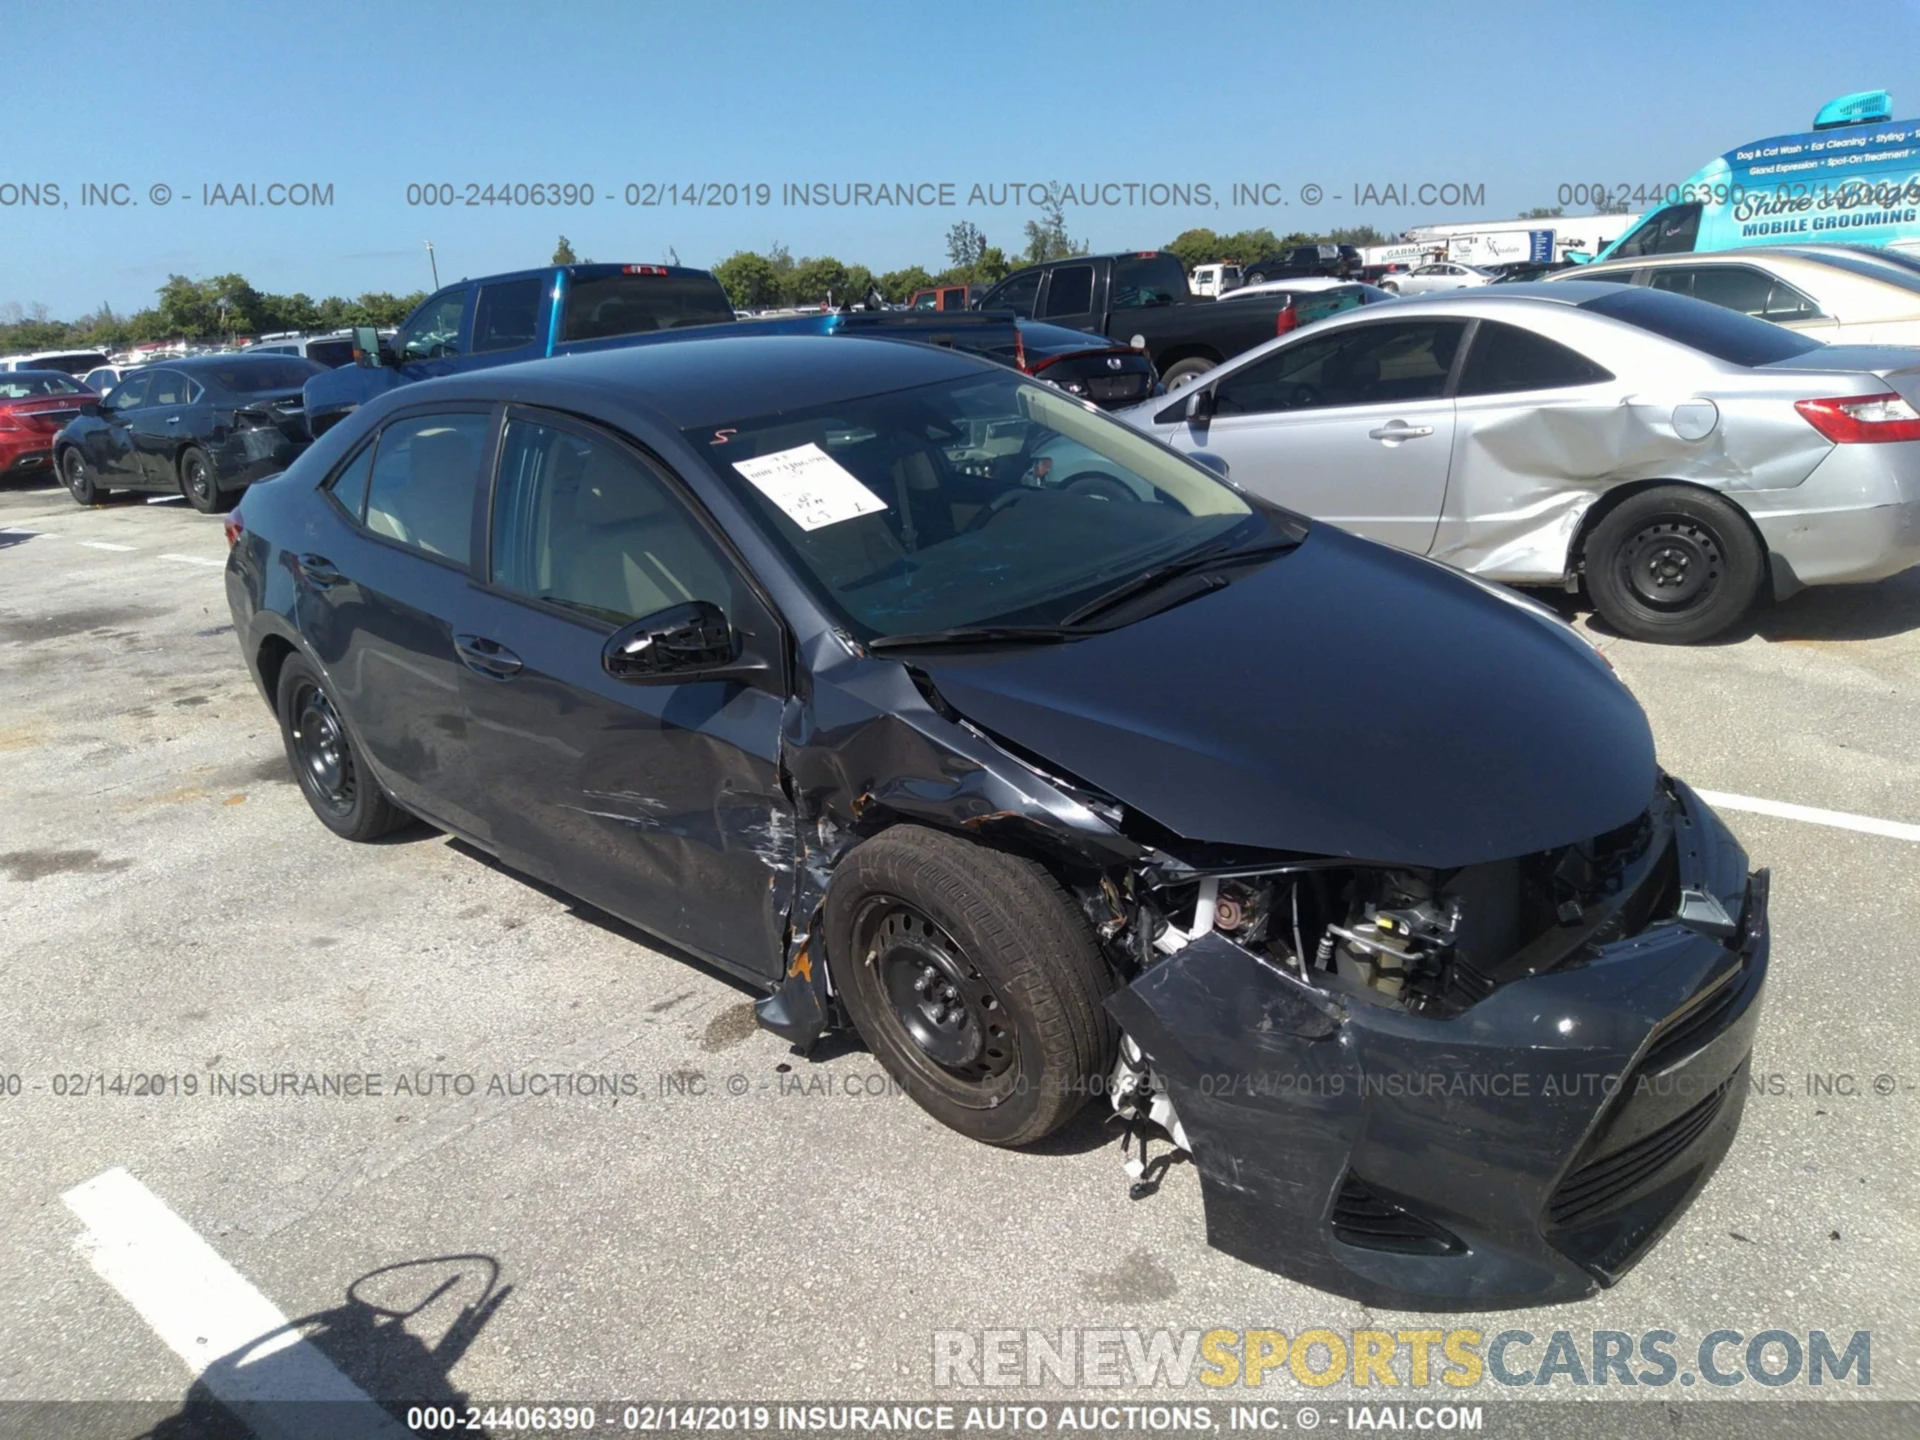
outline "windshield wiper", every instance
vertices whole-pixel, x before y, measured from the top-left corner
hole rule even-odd
[[[866,648],[874,653],[889,650],[949,646],[1061,642],[1083,638],[1093,632],[1060,626],[989,626],[956,627],[924,633],[885,636],[866,642]]]
[[[1236,549],[1229,546],[1214,546],[1137,575],[1072,611],[1058,623],[1063,627],[1077,627],[1093,617],[1177,579],[1211,569],[1225,569],[1290,551],[1301,543],[1301,536],[1289,536],[1283,539],[1270,540]]]

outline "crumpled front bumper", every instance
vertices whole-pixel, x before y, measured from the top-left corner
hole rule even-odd
[[[1769,951],[1766,876],[1748,876],[1745,852],[1691,790],[1673,781],[1681,886],[1719,903],[1682,904],[1693,924],[1665,920],[1609,946],[1585,964],[1510,982],[1453,1019],[1416,1018],[1395,1006],[1348,1002],[1211,933],[1151,968],[1108,1003],[1171,1094],[1201,1179],[1210,1244],[1246,1261],[1364,1303],[1407,1309],[1487,1309],[1579,1299],[1616,1280],[1652,1246],[1706,1182],[1730,1146],[1740,1117]]]

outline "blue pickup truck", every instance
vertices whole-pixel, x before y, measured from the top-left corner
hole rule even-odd
[[[767,333],[876,335],[964,349],[1037,375],[1104,406],[1134,403],[1153,392],[1157,379],[1145,353],[1085,333],[1022,320],[1009,313],[898,311],[835,311],[739,321],[720,283],[704,269],[654,264],[574,264],[482,277],[443,287],[420,304],[388,342],[368,328],[355,331],[355,362],[313,377],[303,392],[308,430],[317,437],[360,405],[400,385],[472,369],[648,343]]]

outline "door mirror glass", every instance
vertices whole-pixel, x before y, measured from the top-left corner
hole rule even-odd
[[[638,683],[692,678],[701,672],[731,665],[738,656],[737,640],[724,612],[711,601],[695,600],[663,609],[623,627],[608,639],[603,649],[603,668],[613,678]]]
[[[1198,387],[1186,398],[1185,417],[1191,423],[1203,422],[1213,414],[1213,391],[1211,387]]]
[[[355,364],[364,368],[380,368],[383,364],[380,339],[377,328],[370,326],[353,328],[353,359]]]

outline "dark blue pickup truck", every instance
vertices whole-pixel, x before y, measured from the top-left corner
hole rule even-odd
[[[720,283],[705,270],[656,264],[574,264],[482,277],[443,287],[415,309],[389,343],[369,329],[356,330],[355,362],[314,377],[303,391],[307,425],[316,438],[359,405],[409,382],[480,368],[648,343],[767,333],[877,335],[967,350],[1040,376],[1103,405],[1131,404],[1152,394],[1157,378],[1144,353],[1087,334],[1018,319],[1010,313],[898,311],[834,311],[739,321]]]

